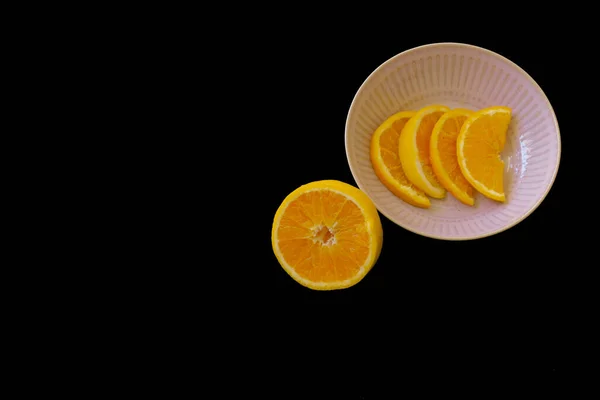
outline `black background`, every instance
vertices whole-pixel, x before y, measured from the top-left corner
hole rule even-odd
[[[450,242],[421,237],[396,225],[380,214],[384,231],[384,244],[380,258],[370,273],[356,286],[343,291],[321,292],[304,289],[288,277],[272,254],[265,254],[266,266],[258,271],[282,300],[294,302],[323,303],[350,303],[380,296],[390,299],[406,291],[433,285],[461,285],[463,274],[478,276],[492,286],[509,283],[518,294],[520,285],[526,285],[531,291],[533,281],[553,282],[557,271],[552,261],[557,257],[550,249],[560,248],[565,240],[560,228],[567,222],[568,215],[562,204],[567,191],[565,176],[569,167],[569,122],[566,118],[567,100],[562,95],[568,82],[556,79],[562,72],[553,52],[542,46],[518,42],[477,41],[466,37],[447,40],[481,46],[505,56],[523,68],[543,89],[554,108],[562,135],[562,154],[559,172],[551,191],[535,212],[513,228],[488,238],[462,242]],[[432,42],[367,38],[359,46],[349,37],[325,36],[314,40],[303,41],[281,53],[279,68],[274,67],[270,78],[275,81],[271,101],[263,106],[276,116],[263,136],[265,152],[260,154],[264,190],[261,195],[261,208],[266,213],[261,230],[264,240],[270,241],[270,224],[277,208],[285,196],[302,184],[324,179],[336,179],[356,186],[348,165],[344,145],[344,131],[347,114],[356,91],[372,71],[392,56],[413,47]],[[378,45],[368,45],[370,39]]]
[[[240,134],[245,136],[243,143],[250,153],[247,173],[259,178],[245,183],[253,204],[245,227],[253,249],[238,283],[244,288],[238,304],[246,306],[248,318],[265,317],[256,323],[267,331],[262,351],[275,353],[277,362],[309,363],[320,371],[327,366],[314,363],[314,356],[326,351],[325,359],[355,368],[361,365],[377,365],[391,353],[450,352],[449,356],[435,359],[445,367],[461,360],[460,349],[482,351],[476,358],[487,365],[507,363],[508,368],[553,372],[575,368],[573,343],[565,339],[565,332],[577,333],[579,324],[588,322],[585,311],[595,296],[590,288],[591,260],[584,258],[587,247],[580,238],[572,187],[579,178],[572,163],[579,157],[573,151],[584,123],[577,117],[580,105],[572,100],[586,92],[572,84],[589,66],[575,65],[567,59],[574,50],[565,48],[562,33],[548,25],[543,34],[506,36],[464,34],[410,35],[386,24],[378,30],[349,28],[339,31],[322,23],[307,36],[284,28],[265,34],[253,41],[256,56],[252,91],[260,93],[257,97],[247,96],[250,113]],[[378,262],[363,280],[351,288],[329,292],[309,290],[294,282],[280,266],[273,253],[270,239],[273,216],[284,198],[297,187],[315,180],[336,179],[356,186],[347,162],[344,145],[345,120],[355,93],[371,72],[388,59],[415,46],[443,42],[458,42],[484,47],[510,59],[526,71],[542,88],[555,110],[561,132],[562,154],[558,175],[548,196],[529,217],[511,229],[488,238],[453,243],[422,237],[399,227],[380,214],[384,232],[383,248]]]

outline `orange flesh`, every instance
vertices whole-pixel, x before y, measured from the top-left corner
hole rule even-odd
[[[416,137],[417,147],[419,154],[419,158],[423,171],[430,183],[436,187],[442,187],[437,180],[430,162],[430,144],[431,134],[436,123],[445,112],[434,112],[423,117],[419,126]]]
[[[504,193],[503,184],[503,177],[504,163],[499,156],[504,147],[506,138],[506,132],[510,119],[510,115],[499,113],[492,116],[488,115],[483,116],[474,121],[469,129],[470,132],[476,132],[477,134],[471,134],[465,138],[463,153],[470,173],[477,181],[484,182],[488,188],[499,193]]]
[[[457,155],[457,139],[460,129],[467,118],[466,116],[460,116],[455,118],[450,118],[445,121],[442,128],[439,133],[438,142],[437,142],[443,169],[447,172],[451,180],[463,191],[471,197],[474,195],[474,189],[464,177],[459,167]]]
[[[401,165],[399,154],[399,141],[400,133],[405,125],[409,118],[404,118],[393,122],[392,127],[383,132],[380,137],[380,154],[384,164],[388,169],[392,176],[404,186],[408,186],[419,192],[422,192],[408,180]]]
[[[369,236],[366,229],[366,221],[361,211],[355,203],[344,196],[329,190],[319,190],[305,193],[289,204],[281,218],[278,230],[279,248],[285,260],[300,276],[315,282],[333,282],[348,279],[354,276],[367,259],[369,252]]]

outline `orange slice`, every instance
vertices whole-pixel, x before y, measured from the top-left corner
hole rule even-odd
[[[373,167],[376,174],[382,183],[393,193],[401,199],[414,206],[425,208],[429,208],[431,204],[429,199],[424,192],[411,183],[405,175],[400,161],[399,152],[399,141],[400,133],[408,120],[416,113],[413,111],[403,111],[393,115],[383,122],[376,130],[371,138],[370,156]]]
[[[414,116],[410,118],[402,130],[399,141],[399,150],[400,160],[405,173],[410,182],[430,196],[436,198],[440,199],[445,197],[446,191],[438,181],[432,168],[430,158],[430,140],[433,129],[436,123],[443,114],[451,109],[442,105],[432,105],[423,108],[416,112]]]
[[[505,144],[507,131],[511,118],[511,109],[507,107],[495,106],[477,111],[467,118],[462,127],[457,139],[457,153],[459,166],[465,178],[475,189],[487,197],[496,201],[505,202],[505,197],[503,183],[504,163],[500,156]]]
[[[283,269],[296,281],[302,285],[315,290],[330,290],[347,288],[356,284],[370,271],[380,254],[383,238],[382,225],[376,208],[368,196],[357,188],[342,182],[331,180],[314,182],[301,186],[286,197],[276,212],[272,228],[272,245],[274,253]]]
[[[457,137],[464,122],[473,112],[466,109],[454,109],[442,115],[435,125],[431,136],[430,145],[430,158],[434,173],[443,187],[451,193],[460,201],[465,204],[470,206],[474,206],[474,190],[470,183],[466,180],[462,173],[458,164],[457,153]]]

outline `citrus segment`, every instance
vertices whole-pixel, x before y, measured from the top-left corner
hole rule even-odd
[[[504,170],[504,163],[500,156],[505,144],[507,131],[511,118],[511,109],[507,107],[496,106],[479,110],[467,118],[460,131],[457,141],[457,156],[460,168],[467,181],[478,191],[487,197],[494,200],[504,202],[505,198],[503,178]]]
[[[297,189],[288,195],[277,210],[272,227],[272,244],[274,252],[281,266],[293,279],[304,286],[318,290],[329,290],[347,288],[359,282],[370,270],[380,254],[383,236],[381,223],[377,210],[369,197],[357,188],[339,181],[328,180],[309,183]]]
[[[400,133],[408,120],[416,113],[412,111],[404,111],[395,114],[390,117],[379,126],[374,133],[371,140],[370,156],[373,167],[376,174],[382,183],[393,193],[401,199],[412,205],[423,208],[429,208],[431,204],[425,193],[409,181],[405,174],[400,161],[399,152],[399,141]]]
[[[458,164],[457,153],[457,141],[458,135],[462,126],[465,121],[473,112],[466,109],[454,109],[442,115],[435,125],[431,136],[430,145],[430,157],[433,170],[438,180],[444,188],[454,195],[458,200],[467,205],[474,206],[474,190],[470,183],[466,180],[462,173]]]
[[[423,108],[416,112],[408,121],[402,130],[399,141],[399,152],[401,164],[409,181],[428,195],[435,198],[444,198],[446,192],[442,185],[439,183],[432,168],[430,158],[430,141],[432,132],[436,123],[442,115],[451,109],[442,105],[431,105]]]

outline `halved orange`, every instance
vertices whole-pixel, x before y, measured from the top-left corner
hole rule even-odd
[[[461,202],[467,205],[473,206],[475,190],[462,174],[458,164],[457,153],[457,137],[464,122],[473,112],[469,110],[458,108],[450,111],[442,115],[435,125],[431,136],[430,145],[430,157],[433,170],[440,183]]]
[[[393,193],[401,199],[412,205],[423,208],[429,208],[431,204],[429,199],[424,192],[411,183],[405,175],[400,161],[399,152],[399,141],[400,133],[408,120],[416,113],[413,111],[403,111],[395,114],[384,121],[375,131],[371,139],[370,156],[373,167],[376,174],[382,183]]]
[[[511,109],[503,106],[495,106],[482,109],[469,116],[463,125],[457,139],[457,157],[460,168],[467,181],[478,191],[489,198],[501,202],[505,202],[505,196],[503,183],[504,163],[500,156],[505,144],[507,131],[511,118]]]
[[[330,290],[347,288],[356,284],[369,272],[377,260],[382,247],[383,233],[378,211],[368,196],[358,188],[334,179],[314,182],[301,186],[286,197],[276,212],[272,228],[272,245],[274,253],[283,269],[296,281],[302,285],[315,290]]]
[[[439,183],[432,168],[429,154],[430,150],[430,140],[433,129],[439,118],[446,112],[451,111],[448,107],[441,105],[430,105],[419,110],[411,117],[402,130],[399,141],[399,150],[400,160],[405,173],[410,182],[430,196],[436,198],[440,199],[445,197],[446,191],[443,186]]]

